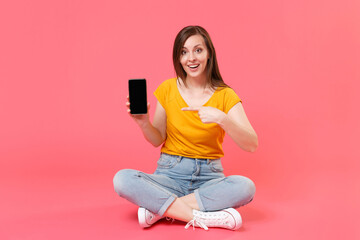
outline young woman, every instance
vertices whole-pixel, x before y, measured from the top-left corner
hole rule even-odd
[[[219,71],[214,47],[209,35],[204,28],[197,26],[189,26],[182,29],[176,37],[173,49],[173,62],[177,77],[164,81],[153,93],[158,100],[152,124],[148,114],[140,115],[130,115],[141,129],[147,141],[156,147],[162,144],[160,157],[157,163],[157,168],[153,175],[130,169],[121,170],[114,176],[114,188],[118,195],[139,206],[138,215],[139,222],[142,227],[149,227],[164,216],[187,222],[186,229],[191,225],[207,229],[211,227],[220,227],[235,230],[241,227],[242,221],[240,214],[235,209],[248,203],[252,200],[255,193],[255,184],[246,177],[234,175],[225,177],[221,163],[223,155],[222,144],[225,132],[231,137],[239,147],[246,151],[254,152],[258,145],[258,140],[255,132],[247,118],[240,99],[232,89],[224,83]],[[126,102],[128,113],[130,103]]]

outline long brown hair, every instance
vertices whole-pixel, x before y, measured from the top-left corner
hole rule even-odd
[[[223,81],[218,66],[215,50],[214,46],[208,33],[203,27],[199,26],[187,26],[182,29],[177,35],[174,42],[173,51],[173,63],[176,73],[177,77],[182,79],[186,87],[186,77],[187,75],[180,62],[181,51],[183,47],[186,40],[190,37],[194,35],[201,35],[203,38],[207,48],[209,54],[209,58],[207,62],[206,71],[207,80],[210,85],[210,87],[214,89],[220,87],[220,88],[229,86]]]

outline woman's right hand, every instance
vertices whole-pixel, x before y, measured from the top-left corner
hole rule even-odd
[[[150,123],[149,116],[150,103],[147,104],[147,111],[149,113],[143,114],[131,114],[130,105],[129,96],[127,96],[127,100],[126,105],[128,114],[132,117],[137,124],[141,127],[149,123]]]
[[[143,134],[147,141],[151,143],[153,146],[157,147],[159,146],[165,141],[166,137],[166,113],[165,111],[159,102],[157,102],[157,105],[155,110],[153,123],[150,122],[149,114],[150,104],[149,102],[147,106],[148,112],[147,114],[131,114],[129,96],[127,96],[127,100],[126,105],[128,114],[129,114],[139,126],[141,129]]]

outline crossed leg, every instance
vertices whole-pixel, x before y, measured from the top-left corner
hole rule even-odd
[[[173,179],[163,176],[147,174],[134,170],[120,170],[114,177],[114,184],[115,190],[119,195],[140,206],[144,206],[155,213],[182,221],[187,222],[193,219],[193,209],[204,211],[211,211],[224,209],[230,207],[238,207],[246,204],[251,201],[255,192],[255,186],[251,180],[241,176],[232,176],[211,180],[205,183],[192,193],[178,198],[174,192],[178,192],[181,196],[179,187],[176,187],[177,183]],[[158,201],[160,199],[164,202],[159,211],[159,206],[150,205],[148,200],[154,198],[155,195]],[[201,199],[199,204],[196,195]]]

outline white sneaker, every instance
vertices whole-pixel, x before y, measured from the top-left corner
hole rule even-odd
[[[163,218],[163,217],[160,216],[151,212],[144,208],[140,207],[139,206],[138,213],[138,220],[141,227],[145,228],[149,227],[153,224],[159,220]]]
[[[240,228],[242,224],[242,219],[239,213],[239,212],[232,208],[228,208],[220,211],[208,212],[204,212],[196,210],[193,210],[194,219],[187,223],[185,227],[186,230],[190,225],[192,225],[194,230],[194,226],[200,227],[208,231],[208,227],[217,227],[229,229],[234,230],[236,230]]]

